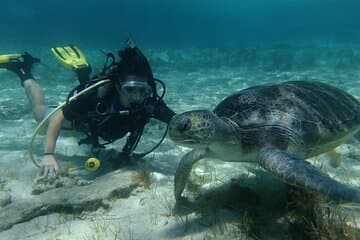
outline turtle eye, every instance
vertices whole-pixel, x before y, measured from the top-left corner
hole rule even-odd
[[[177,128],[177,129],[179,132],[183,132],[190,129],[191,127],[191,123],[190,119],[186,118],[187,119],[183,119],[178,123]]]

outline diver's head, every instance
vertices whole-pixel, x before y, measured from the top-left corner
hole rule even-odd
[[[148,80],[142,76],[131,75],[127,75],[121,82],[115,85],[117,90],[119,94],[121,104],[125,107],[129,108],[134,105],[139,105],[143,103],[145,99],[150,98],[151,96],[151,88],[149,84],[148,85]]]
[[[151,68],[146,58],[142,53],[137,47],[126,47],[125,49],[119,52],[121,59],[118,64],[117,74],[118,72],[117,78],[115,81],[115,85],[120,97],[121,104],[125,107],[129,107],[133,105],[138,105],[143,103],[145,99],[150,98],[154,93],[155,85]]]

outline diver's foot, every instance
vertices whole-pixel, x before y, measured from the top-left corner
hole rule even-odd
[[[73,70],[75,72],[80,83],[81,84],[88,82],[90,80],[91,68],[90,64],[88,63],[84,54],[78,47],[72,44],[62,47],[57,47],[51,48],[51,50],[58,61],[66,67]]]
[[[24,52],[26,53],[20,54],[19,54],[0,55],[0,68],[4,68],[9,70],[13,72],[18,75],[22,83],[22,86],[24,81],[29,79],[33,79],[33,76],[31,72],[31,69],[34,63],[39,63],[40,59],[36,58],[29,54],[30,53]]]

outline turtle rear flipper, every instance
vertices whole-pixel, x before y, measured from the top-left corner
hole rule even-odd
[[[299,187],[320,192],[327,196],[331,200],[346,202],[348,201],[353,202],[360,202],[360,190],[348,186],[334,180],[327,175],[318,170],[318,169],[307,162],[292,155],[284,151],[274,147],[267,146],[262,148],[259,153],[258,158],[260,165],[267,170],[287,183]]]

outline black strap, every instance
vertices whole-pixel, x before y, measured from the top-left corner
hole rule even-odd
[[[134,131],[130,133],[130,135],[127,139],[126,143],[124,146],[122,151],[127,155],[130,156],[133,151],[134,151],[138,144],[142,135],[144,128],[144,126],[140,127],[142,128],[138,128]]]

